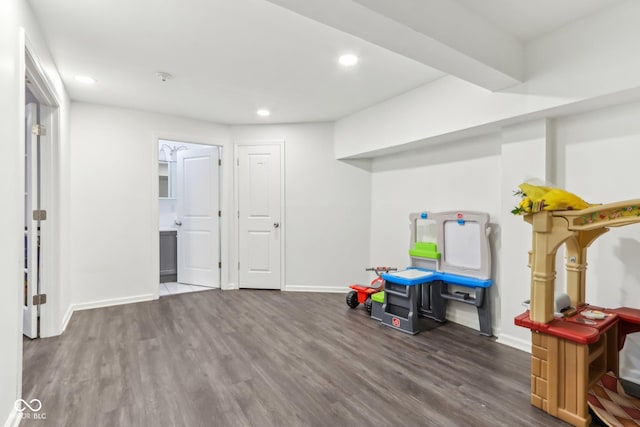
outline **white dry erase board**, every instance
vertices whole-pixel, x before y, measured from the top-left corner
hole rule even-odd
[[[438,225],[438,249],[442,254],[439,270],[445,273],[456,274],[481,279],[489,279],[491,275],[491,257],[488,236],[488,229],[489,214],[480,212],[460,211],[433,213],[430,218],[435,219]]]
[[[481,235],[485,231],[480,229],[480,225],[476,222],[466,221],[462,223],[453,220],[444,222],[444,256],[448,264],[461,268],[478,270],[482,264],[480,243]]]

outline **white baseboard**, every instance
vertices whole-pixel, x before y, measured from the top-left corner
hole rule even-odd
[[[620,372],[620,377],[637,384],[640,384],[640,370],[638,369],[626,369],[622,370],[622,368]]]
[[[101,300],[83,303],[76,304],[72,304],[69,309],[71,312],[68,316],[70,320],[72,312],[90,309],[114,306],[133,303],[144,302],[154,300],[154,294],[143,294],[145,295],[140,295],[128,297]]]
[[[120,298],[102,300],[84,303],[70,305],[62,320],[60,334],[64,333],[71,319],[74,312],[83,310],[106,307],[126,304],[149,301],[158,299],[157,295],[151,294],[145,294],[136,296]]]
[[[61,327],[60,331],[60,335],[61,334],[65,331],[72,316],[74,311],[73,306],[74,305],[70,305],[66,313],[63,318]]]
[[[72,309],[74,312],[83,310],[106,307],[134,303],[150,301],[154,299],[154,294],[144,294],[135,296],[109,299],[77,304],[72,305]]]
[[[340,287],[318,286],[313,286],[291,285],[287,285],[281,290],[289,292],[307,292],[330,293],[345,293],[345,294],[349,291],[349,287]]]
[[[505,334],[505,335],[502,334],[498,336],[497,342],[501,344],[509,346],[528,353],[531,353],[531,344],[530,340],[526,340],[516,337]]]
[[[18,427],[21,421],[21,413],[15,409],[12,405],[12,409],[10,413],[8,418],[4,424],[4,427]]]

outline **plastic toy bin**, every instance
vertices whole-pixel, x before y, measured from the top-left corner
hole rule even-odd
[[[441,257],[441,253],[437,251],[437,244],[430,242],[421,242],[419,241],[414,243],[413,248],[408,251],[411,258],[411,266],[423,269],[437,271],[439,270],[439,262]]]
[[[411,265],[418,268],[430,270],[438,270],[439,266],[439,259],[426,258],[414,256],[411,256]]]

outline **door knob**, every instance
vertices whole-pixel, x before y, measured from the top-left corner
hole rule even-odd
[[[273,224],[274,228],[279,228],[280,224],[277,222],[276,222]]]
[[[174,221],[175,225],[180,226],[182,225],[182,222],[178,220],[176,220]]]

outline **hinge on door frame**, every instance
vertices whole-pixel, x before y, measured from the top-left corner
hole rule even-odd
[[[46,304],[47,299],[47,295],[45,294],[37,294],[33,296],[33,304],[34,306]]]
[[[238,262],[238,270],[240,270],[240,262]]]
[[[219,210],[218,213],[218,217],[221,217],[222,215],[221,210]]]
[[[220,158],[218,161],[218,165],[221,166],[222,165],[222,161]]]
[[[218,265],[219,269],[223,268],[222,267],[222,262],[219,262]]]
[[[47,218],[47,211],[45,210],[33,210],[32,215],[33,220],[36,221],[45,221]]]
[[[44,125],[38,124],[33,124],[32,127],[32,134],[38,136],[46,136],[46,128]]]

